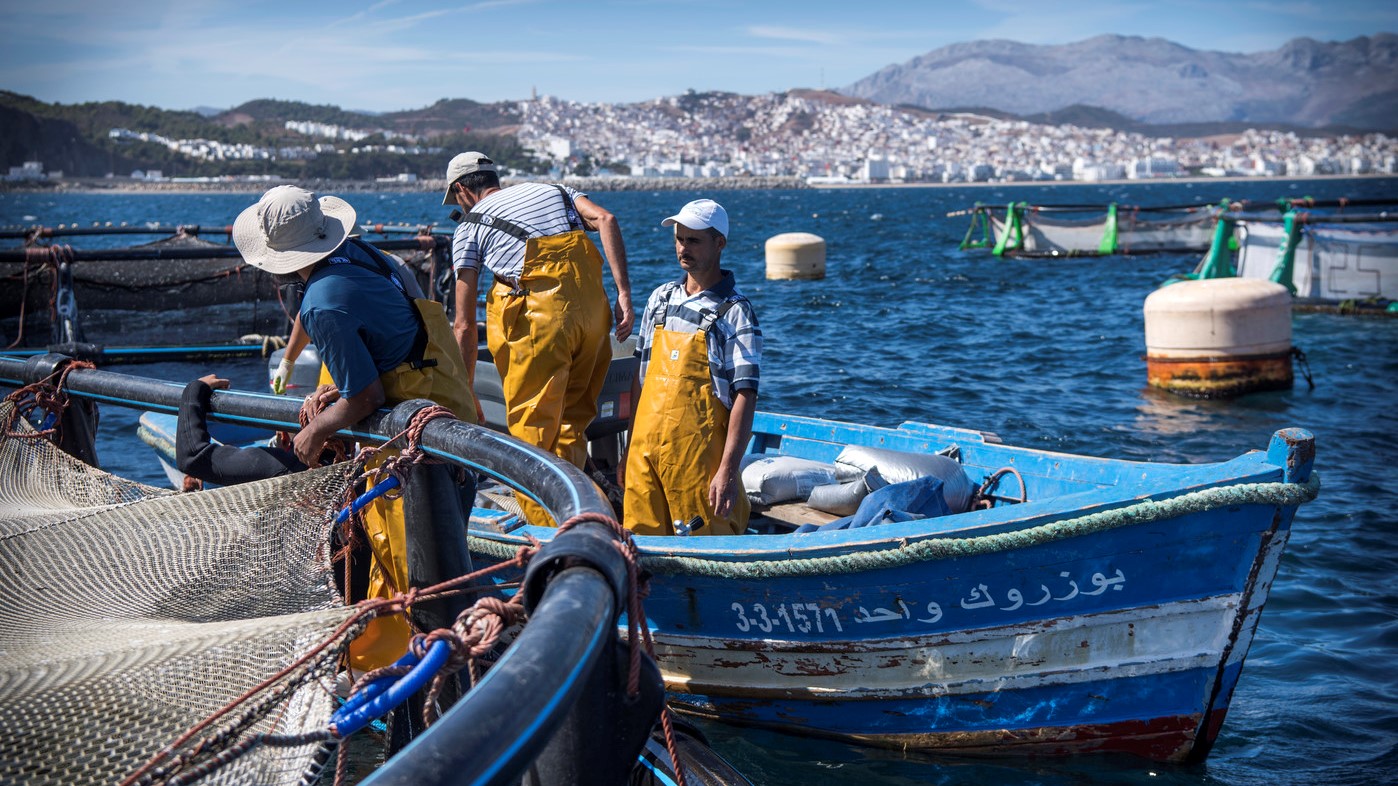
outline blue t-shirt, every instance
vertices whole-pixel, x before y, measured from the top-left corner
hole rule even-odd
[[[418,321],[408,300],[393,282],[380,273],[360,267],[350,261],[351,257],[374,264],[372,255],[377,253],[350,240],[329,255],[307,281],[299,312],[302,322],[331,378],[345,397],[357,395],[382,374],[407,360],[418,331]]]

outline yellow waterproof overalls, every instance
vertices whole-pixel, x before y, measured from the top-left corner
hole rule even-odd
[[[487,344],[501,378],[509,432],[516,438],[552,453],[582,469],[587,459],[586,428],[597,415],[597,402],[611,361],[610,311],[602,280],[602,256],[582,229],[556,235],[525,238],[526,246],[523,270],[517,282],[495,281],[487,296]],[[542,526],[557,526],[541,506],[520,495],[518,500],[529,523]],[[462,220],[476,220],[520,237],[521,228],[496,218],[469,214]],[[565,197],[573,226],[572,204]]]
[[[634,533],[645,535],[674,535],[674,521],[687,522],[700,515],[705,523],[695,534],[730,535],[745,532],[751,505],[740,488],[733,508],[726,517],[716,518],[708,500],[708,488],[719,467],[727,437],[730,410],[714,394],[707,349],[708,332],[716,318],[691,334],[665,330],[661,324],[654,327],[650,356],[630,438],[625,477],[624,525]]]
[[[462,421],[476,424],[476,409],[459,349],[441,304],[427,299],[408,298],[420,320],[419,335],[407,360],[379,377],[384,389],[386,407],[414,399],[428,399],[451,410]],[[404,518],[400,499],[387,499],[381,496],[360,511],[372,555],[366,598],[385,598],[408,589],[409,581]],[[370,622],[365,632],[350,644],[349,654],[351,668],[365,672],[391,664],[405,653],[412,635],[411,628],[403,614],[376,618]],[[400,451],[388,449],[380,452],[366,464],[366,469],[375,469]],[[322,366],[320,384],[333,382]],[[388,276],[389,268],[375,271]]]

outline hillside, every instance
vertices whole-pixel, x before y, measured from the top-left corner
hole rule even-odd
[[[1305,38],[1294,39],[1275,51],[1250,54],[1198,51],[1162,39],[1106,35],[1067,45],[1039,46],[1000,40],[971,42],[940,48],[901,64],[889,66],[840,90],[845,95],[886,103],[936,108],[975,106],[1026,116],[1040,116],[1077,105],[1096,107],[1148,125],[1211,123],[1279,124],[1304,128],[1341,127],[1383,131],[1398,130],[1398,34],[1379,33],[1345,42],[1319,42]]]
[[[439,177],[452,153],[465,149],[486,149],[507,165],[527,170],[536,165],[513,135],[519,118],[508,105],[487,105],[462,99],[444,100],[424,109],[377,115],[343,110],[334,106],[262,98],[216,113],[171,110],[119,102],[52,104],[11,92],[0,90],[0,166],[16,166],[27,160],[41,160],[47,170],[78,177],[101,177],[107,174],[127,175],[135,170],[159,170],[166,176],[276,174],[286,177],[370,179],[385,173],[410,172],[422,177]],[[342,151],[356,145],[383,148],[353,156],[333,155],[241,159],[207,158],[173,147],[178,140],[200,140],[274,150],[329,144]],[[287,121],[323,124],[356,132],[356,139],[336,139],[286,128]],[[132,134],[114,139],[112,129],[124,129]],[[388,137],[397,142],[390,150]]]

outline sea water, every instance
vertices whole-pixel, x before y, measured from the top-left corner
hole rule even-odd
[[[1045,259],[995,259],[986,251],[958,251],[969,219],[945,214],[981,203],[1167,205],[1303,197],[1398,198],[1398,179],[1385,179],[741,191],[599,192],[592,196],[617,216],[623,229],[638,312],[653,287],[679,275],[670,234],[659,222],[691,198],[712,197],[726,205],[732,225],[724,262],[755,306],[765,339],[759,407],[764,410],[888,426],[910,419],[996,432],[1008,445],[1126,459],[1188,463],[1224,460],[1265,445],[1277,429],[1298,425],[1316,433],[1319,499],[1301,508],[1221,735],[1207,762],[1189,766],[1161,765],[1127,757],[980,761],[877,750],[710,722],[701,725],[716,749],[757,784],[1229,784],[1361,784],[1398,782],[1398,514],[1398,448],[1398,318],[1298,312],[1293,318],[1293,343],[1307,354],[1315,388],[1299,375],[1293,389],[1221,401],[1193,401],[1146,387],[1142,302],[1165,278],[1194,268],[1199,254]],[[0,226],[99,222],[228,225],[258,194],[6,194],[0,194]],[[104,407],[99,454],[105,469],[152,484],[167,482],[149,449],[135,437],[138,412]],[[765,239],[783,232],[812,232],[827,241],[827,278],[815,281],[765,281]],[[348,193],[364,224],[446,222],[439,196],[431,193]],[[180,382],[216,370],[244,389],[265,389],[266,364],[258,359],[221,365],[161,364],[121,370]]]

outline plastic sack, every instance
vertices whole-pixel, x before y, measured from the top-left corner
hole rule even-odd
[[[751,460],[744,460],[741,472],[744,488],[751,502],[757,505],[770,505],[799,499],[804,501],[815,487],[837,482],[836,466],[830,464],[789,456],[760,456]]]
[[[949,512],[956,513],[965,512],[969,507],[975,487],[957,460],[941,454],[923,454],[851,445],[844,448],[836,459],[838,465],[866,470],[877,469],[882,478],[889,484],[899,484],[929,475],[943,480],[943,492]]]
[[[930,474],[910,481],[889,485],[868,494],[862,501],[854,514],[819,526],[806,524],[798,528],[796,532],[803,532],[848,529],[949,515],[953,512],[948,506],[944,494],[944,483],[941,478]]]
[[[854,514],[865,497],[871,492],[887,485],[876,469],[870,469],[851,481],[818,486],[812,489],[806,504],[810,507],[837,516],[848,516]]]

